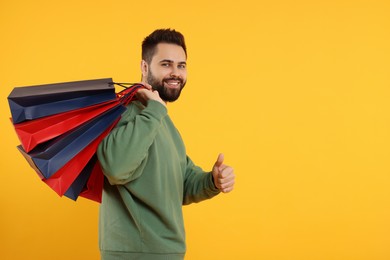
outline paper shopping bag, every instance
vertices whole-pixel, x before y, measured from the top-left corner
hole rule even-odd
[[[100,203],[102,200],[102,194],[104,182],[104,176],[99,161],[97,161],[94,166],[92,170],[92,172],[83,190],[80,194],[79,196],[95,201]]]
[[[28,161],[33,163],[40,173],[45,179],[49,178],[86,147],[94,140],[100,136],[111,124],[117,120],[125,109],[123,106],[119,105],[114,108],[78,127],[67,133],[40,145],[28,153],[20,146],[18,148],[24,156],[30,158]]]
[[[66,112],[20,123],[14,125],[15,130],[23,148],[27,152],[29,152],[38,145],[66,133],[71,130],[96,117],[118,105],[120,101],[114,100],[91,106]]]
[[[108,134],[119,119],[116,120],[116,121],[88,146],[75,156],[60,169],[49,178],[42,179],[46,184],[52,188],[57,194],[61,196],[65,194],[70,187],[74,182],[81,172],[86,166],[96,152],[98,146],[104,137]]]
[[[64,196],[76,201],[78,197],[84,188],[86,187],[87,183],[91,176],[93,169],[94,168],[97,161],[97,158],[95,154],[88,162],[87,164],[81,171],[77,177],[66,191],[64,194]]]
[[[100,164],[96,158],[96,151],[99,144],[117,123],[127,104],[136,99],[136,93],[139,89],[145,87],[141,84],[130,84],[130,88],[123,85],[129,83],[114,83],[107,79],[66,83],[50,84],[54,89],[45,88],[49,85],[27,87],[21,90],[14,90],[9,97],[9,102],[14,126],[22,145],[18,145],[18,149],[44,182],[58,194],[76,200],[79,196],[101,203],[104,177]],[[114,90],[113,84],[122,85],[125,89],[113,95],[107,95]],[[103,98],[94,103],[88,98],[95,95]],[[62,93],[58,86],[65,86]],[[50,107],[50,111],[46,111]]]
[[[115,89],[110,78],[102,79],[78,81],[35,86],[15,87],[8,97],[9,106],[11,111],[13,122],[16,124],[26,120],[30,120],[64,112],[116,99]]]

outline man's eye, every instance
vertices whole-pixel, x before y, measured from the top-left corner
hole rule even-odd
[[[178,65],[178,68],[183,69],[187,68],[186,67],[186,65],[182,64],[184,65]]]
[[[162,63],[161,66],[166,67],[170,66],[169,65],[169,63]]]

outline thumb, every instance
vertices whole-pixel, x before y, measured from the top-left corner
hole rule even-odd
[[[220,153],[218,156],[217,160],[214,165],[215,167],[219,167],[223,164],[224,158],[224,154]]]

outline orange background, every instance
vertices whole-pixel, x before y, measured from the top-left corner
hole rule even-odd
[[[205,169],[210,169],[220,151],[225,153],[226,162],[235,168],[237,176],[236,188],[233,193],[184,208],[188,248],[187,259],[344,260],[390,260],[390,168],[389,163],[390,131],[390,2],[372,0],[290,1],[286,0],[266,1],[143,1],[45,1],[1,0],[0,5],[0,70],[1,115],[0,249],[0,259],[99,259],[97,240],[98,204],[82,199],[75,202],[58,196],[42,183],[15,148],[19,143],[9,119],[10,113],[6,99],[13,87],[107,77],[126,82],[139,80],[140,44],[144,37],[156,28],[175,28],[186,36],[189,54],[188,67],[190,76],[180,101],[169,105],[169,112],[184,137],[190,157]]]

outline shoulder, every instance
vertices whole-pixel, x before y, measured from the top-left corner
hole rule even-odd
[[[122,115],[122,118],[125,119],[130,120],[136,116],[136,115],[140,114],[145,107],[138,101],[134,101],[132,102],[126,106],[126,109]]]

